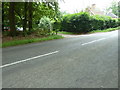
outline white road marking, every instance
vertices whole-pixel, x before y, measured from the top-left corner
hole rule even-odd
[[[81,45],[85,45],[93,43],[99,41],[106,39],[107,38],[101,38],[103,39],[94,40],[90,42],[84,43]]]
[[[59,52],[60,51],[55,51],[53,52],[52,52],[45,54],[33,57],[26,59],[15,62],[8,64],[7,64],[0,66],[0,68],[8,67],[9,66],[17,64],[28,61],[38,58],[50,55],[54,54]]]

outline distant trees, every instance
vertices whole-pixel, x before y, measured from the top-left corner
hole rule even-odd
[[[120,19],[120,0],[118,3],[118,15]]]
[[[119,14],[118,10],[119,8],[118,2],[114,2],[116,1],[112,2],[110,7],[107,8],[107,11],[113,11],[111,12],[118,16]]]

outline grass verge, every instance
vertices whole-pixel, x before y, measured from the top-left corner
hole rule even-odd
[[[117,28],[110,28],[102,30],[96,30],[89,32],[92,33],[103,32],[107,32],[116,30],[120,29],[120,27],[115,27]]]
[[[63,37],[59,35],[51,35],[51,36],[40,38],[35,38],[29,39],[19,40],[15,40],[2,43],[2,45],[0,45],[0,47],[6,47],[19,45],[31,43],[35,42],[39,42],[51,40],[56,39],[62,39]]]
[[[62,31],[57,33],[62,34],[66,34],[71,35],[69,34],[73,35],[77,33],[71,32]]]
[[[116,30],[120,29],[120,27],[115,27],[117,28],[110,28],[102,30],[95,30],[87,33],[92,33],[103,32],[107,32]],[[61,34],[74,35],[81,35],[81,33],[77,33],[71,32],[62,31],[57,33]]]

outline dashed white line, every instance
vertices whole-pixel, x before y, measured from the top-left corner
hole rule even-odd
[[[8,64],[7,64],[0,66],[0,68],[8,67],[9,66],[21,63],[32,60],[38,58],[50,55],[54,54],[59,52],[60,51],[55,51],[53,52],[52,52],[45,54],[33,57],[26,59],[15,62]]]
[[[93,43],[99,41],[106,39],[107,38],[103,38],[101,39],[95,40],[85,43],[81,44],[84,45],[85,45]]]
[[[7,64],[0,66],[0,68],[8,67],[9,66],[21,63],[32,60],[38,58],[50,55],[54,54],[59,52],[60,51],[55,51],[53,52],[52,52],[45,54],[33,57],[26,59],[15,62],[8,64]],[[99,41],[107,39],[105,38],[100,38],[102,39],[95,40],[85,43],[81,44],[84,45],[85,45],[93,43]]]

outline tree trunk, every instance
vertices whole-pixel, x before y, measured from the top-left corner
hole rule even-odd
[[[33,4],[32,6],[33,2],[29,2],[29,21],[28,19],[29,23],[28,21],[29,25],[29,32],[33,31],[32,30],[32,20],[33,12],[32,14],[33,10],[32,12],[33,8]]]
[[[27,10],[28,2],[25,2],[24,7],[24,15],[23,26],[24,36],[26,33],[27,21]]]
[[[11,37],[16,36],[16,32],[15,23],[15,12],[14,14],[15,7],[15,3],[14,2],[10,2],[9,11],[9,19],[10,31],[10,35],[13,36]]]
[[[2,2],[2,32],[4,29],[4,2]]]

